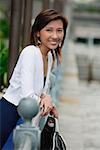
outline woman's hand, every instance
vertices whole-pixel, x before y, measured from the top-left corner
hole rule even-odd
[[[41,98],[40,105],[41,111],[40,115],[43,116],[45,116],[50,113],[53,108],[52,100],[50,95],[44,94],[42,94],[40,98]]]
[[[54,116],[54,117],[58,119],[59,114],[56,107],[54,105],[52,109],[50,112],[50,114]]]
[[[40,106],[41,110],[40,114],[41,116],[45,116],[49,114],[49,113],[58,119],[59,114],[58,113],[57,108],[53,105],[52,100],[50,95],[44,94],[46,95],[42,94],[41,97]]]

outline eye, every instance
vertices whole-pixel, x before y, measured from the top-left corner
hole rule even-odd
[[[62,33],[63,31],[63,29],[58,29],[57,32]]]
[[[52,29],[47,29],[46,31],[50,32],[54,31]]]

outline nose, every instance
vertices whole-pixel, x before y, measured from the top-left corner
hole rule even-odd
[[[56,31],[54,31],[52,35],[52,37],[56,39],[57,37],[58,39],[58,35]]]

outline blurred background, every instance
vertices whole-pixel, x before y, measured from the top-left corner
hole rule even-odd
[[[59,85],[57,98],[57,103],[59,107],[61,123],[60,124],[62,133],[66,140],[67,144],[68,150],[100,150],[100,88],[100,0],[0,0],[0,98],[5,91],[7,86],[18,57],[19,53],[29,42],[29,38],[30,28],[33,21],[36,16],[42,9],[53,8],[64,14],[68,18],[69,26],[68,24],[67,34],[63,48],[63,60],[61,68],[61,73],[59,77]]]

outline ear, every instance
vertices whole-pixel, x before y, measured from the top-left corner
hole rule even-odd
[[[37,40],[39,46],[41,43],[40,36],[40,32],[37,32]]]
[[[38,30],[37,35],[38,39],[40,36],[40,32]]]

